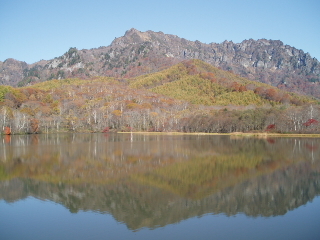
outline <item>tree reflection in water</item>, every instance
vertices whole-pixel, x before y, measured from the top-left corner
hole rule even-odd
[[[320,193],[320,183],[319,138],[276,138],[268,139],[246,138],[236,138],[227,136],[191,135],[151,135],[129,134],[61,134],[57,135],[35,135],[2,137],[3,145],[0,164],[0,199],[11,202],[31,196],[42,199],[47,199],[62,204],[75,213],[82,209],[112,214],[117,220],[125,223],[132,230],[144,227],[154,228],[208,213],[234,215],[240,212],[252,217],[261,216],[267,217],[281,215],[310,201]]]

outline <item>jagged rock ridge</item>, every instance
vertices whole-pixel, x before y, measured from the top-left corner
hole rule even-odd
[[[215,43],[206,44],[199,41],[189,41],[174,35],[151,31],[141,32],[135,29],[130,29],[121,37],[115,39],[109,46],[86,50],[79,50],[72,48],[62,56],[47,61],[43,60],[29,65],[25,63],[10,59],[0,63],[0,84],[16,86],[20,83],[20,85],[52,79],[62,79],[68,77],[75,77],[88,78],[94,76],[133,77],[143,74],[159,71],[185,59],[200,59],[213,65],[256,81],[264,82],[283,89],[313,96],[320,98],[319,82],[320,78],[320,62],[303,51],[284,44],[278,40],[254,39],[245,40],[239,44],[231,41],[225,41],[219,44]]]

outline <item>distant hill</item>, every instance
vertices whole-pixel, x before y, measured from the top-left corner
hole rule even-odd
[[[312,96],[320,98],[320,62],[303,51],[284,44],[278,40],[268,40],[264,39],[256,40],[249,39],[239,43],[228,41],[219,44],[215,43],[206,44],[199,41],[190,41],[176,36],[153,31],[141,32],[135,29],[130,29],[121,37],[115,39],[109,46],[86,50],[79,50],[75,48],[71,48],[63,55],[50,60],[43,60],[30,65],[10,58],[0,64],[0,85],[23,86],[33,82],[39,82],[54,79],[61,79],[73,77],[88,78],[95,76],[107,76],[121,78],[128,78],[163,70],[179,62],[190,59],[199,59],[219,68],[232,72],[246,78],[279,87],[284,90]]]
[[[157,93],[172,97],[178,99],[187,101],[194,104],[213,105],[233,105],[244,106],[252,104],[259,106],[266,104],[273,105],[283,103],[289,103],[299,105],[312,101],[312,99],[300,96],[280,90],[267,84],[248,80],[230,72],[222,70],[200,60],[186,60],[165,70],[158,72],[139,76],[130,81],[130,86],[134,88],[141,89],[145,88]]]

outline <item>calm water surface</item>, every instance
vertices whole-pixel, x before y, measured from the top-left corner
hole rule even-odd
[[[319,223],[320,219],[320,138],[240,138],[225,136],[110,134],[60,134],[53,135],[0,136],[0,240],[13,239],[320,239]]]

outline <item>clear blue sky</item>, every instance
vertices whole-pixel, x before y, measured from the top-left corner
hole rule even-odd
[[[220,43],[227,40],[238,43],[246,39],[258,39],[263,38],[283,41],[284,43],[310,53],[311,56],[320,60],[320,0],[270,0],[266,1],[254,0],[197,0],[193,1],[187,0],[182,1],[166,0],[159,1],[145,0],[87,0],[0,0],[0,61],[10,58],[33,63],[42,59],[48,60],[62,55],[71,47],[82,49],[96,48],[102,46],[108,46],[115,37],[123,36],[126,30],[133,28],[143,31],[152,30],[176,35],[189,40],[197,40],[207,43],[215,42]]]

